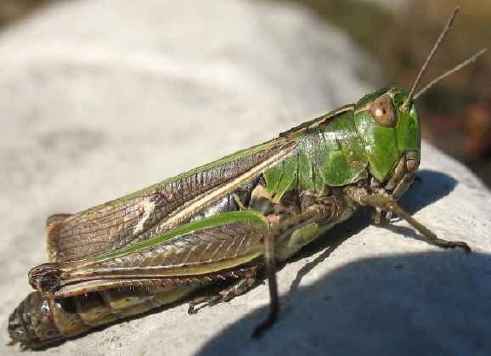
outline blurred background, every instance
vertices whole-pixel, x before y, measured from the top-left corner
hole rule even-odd
[[[453,66],[479,49],[491,45],[491,2],[480,0],[436,0],[430,1],[420,0],[272,0],[270,1],[295,3],[313,10],[318,16],[346,33],[361,47],[367,51],[382,69],[377,76],[366,74],[366,79],[372,82],[374,87],[384,86],[394,83],[408,87],[416,75],[428,52],[446,20],[446,15],[457,5],[462,5],[462,12],[453,31],[441,49],[423,81],[424,83]],[[487,54],[475,64],[445,80],[420,99],[419,106],[423,128],[423,135],[427,140],[467,165],[489,186],[491,185],[491,56]],[[40,9],[48,3],[67,0],[1,0],[0,5],[0,29],[3,29]]]

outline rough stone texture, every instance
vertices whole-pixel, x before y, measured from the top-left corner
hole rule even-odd
[[[375,73],[364,56],[339,32],[323,25],[310,14],[301,9],[254,2],[222,0],[206,1],[145,1],[143,9],[130,0],[72,1],[51,7],[3,33],[0,39],[0,111],[1,115],[0,168],[0,268],[3,273],[0,300],[1,339],[0,354],[20,352],[17,347],[7,347],[6,319],[11,311],[29,291],[25,271],[46,259],[44,248],[44,219],[53,212],[74,212],[131,191],[233,151],[270,138],[295,123],[356,99],[369,89],[360,73]],[[363,215],[337,228],[278,274],[285,307],[279,324],[260,341],[252,341],[248,335],[266,313],[267,289],[261,286],[230,303],[204,310],[195,316],[186,315],[186,305],[104,329],[38,354],[67,355],[209,355],[310,354],[365,355],[489,355],[491,320],[491,222],[491,195],[466,168],[425,144],[420,178],[402,203],[443,238],[466,240],[476,251],[468,256],[459,251],[442,251],[412,238],[416,234],[401,221],[389,229],[369,227]]]

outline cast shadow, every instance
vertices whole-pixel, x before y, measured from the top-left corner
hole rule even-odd
[[[441,199],[449,194],[454,190],[458,183],[454,178],[444,173],[427,169],[423,169],[417,172],[415,180],[410,189],[401,198],[400,203],[406,210],[412,214],[429,205]]]
[[[415,255],[407,255],[373,258],[354,262],[328,274],[312,286],[299,288],[302,278],[323,261],[345,240],[365,228],[371,221],[366,211],[358,213],[346,223],[338,225],[328,232],[328,238],[321,238],[305,248],[294,260],[300,259],[322,251],[314,260],[304,265],[298,272],[290,287],[288,306],[283,311],[279,322],[263,339],[256,341],[250,338],[253,329],[267,314],[268,308],[264,307],[252,312],[214,337],[199,351],[198,355],[262,354],[296,355],[300,354],[375,355],[445,354],[477,354],[482,350],[491,351],[491,344],[487,339],[487,331],[491,326],[491,284],[482,283],[491,276],[491,257],[484,254],[472,254],[468,256],[460,251],[449,251]],[[457,186],[457,181],[446,174],[430,170],[421,170],[416,181],[401,200],[401,205],[412,214],[449,194]],[[410,229],[404,229],[401,233],[417,237]],[[447,345],[450,352],[443,352]]]
[[[491,327],[491,255],[478,253],[466,254],[461,251],[443,251],[429,253],[387,256],[362,259],[347,264],[325,275],[310,286],[300,287],[295,296],[282,311],[279,321],[259,340],[250,338],[252,331],[267,314],[268,308],[262,307],[251,312],[213,337],[197,352],[198,356],[223,355],[384,355],[491,355],[491,339],[488,334]]]

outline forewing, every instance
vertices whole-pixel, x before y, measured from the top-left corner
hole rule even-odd
[[[79,260],[127,245],[139,237],[148,238],[154,233],[150,230],[160,233],[166,228],[157,228],[178,210],[184,220],[187,216],[181,212],[191,200],[194,204],[193,208],[199,208],[200,200],[209,200],[214,190],[217,198],[223,192],[218,189],[232,181],[240,181],[254,174],[259,174],[291,151],[296,143],[286,138],[279,138],[268,142],[240,151],[208,164],[131,194],[70,216],[58,214],[62,219],[57,218],[49,222],[47,232],[48,253],[51,262]],[[145,235],[148,230],[152,232]]]
[[[58,286],[55,295],[59,298],[112,288],[151,286],[174,286],[180,283],[191,283],[195,280],[207,280],[244,266],[263,254],[263,238],[268,232],[268,223],[259,213],[248,211],[221,214],[228,217],[215,224],[212,217],[194,224],[202,223],[201,229],[189,223],[188,234],[185,229],[182,234],[160,241],[154,241],[148,247],[141,243],[141,248],[131,250],[121,249],[78,264],[67,263],[60,265]]]

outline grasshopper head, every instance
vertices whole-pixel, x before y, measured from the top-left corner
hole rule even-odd
[[[365,149],[368,159],[370,174],[381,184],[391,181],[394,177],[399,180],[406,175],[413,175],[419,166],[421,141],[419,118],[413,102],[408,103],[408,94],[405,90],[397,88],[391,88],[381,90],[365,96],[356,104],[354,117],[356,129],[364,139]],[[392,181],[391,186],[398,183]]]
[[[419,91],[416,90],[431,61],[451,27],[459,10],[458,6],[453,12],[422,66],[408,93],[407,91],[397,88],[383,89],[364,97],[356,104],[354,117],[356,129],[363,136],[365,143],[365,150],[368,157],[369,171],[373,177],[389,191],[393,191],[395,196],[405,191],[419,166],[420,158],[420,145],[421,139],[419,119],[414,103],[419,97],[440,81],[473,62],[480,56],[485,53],[487,49],[482,49],[472,56],[431,81]]]

